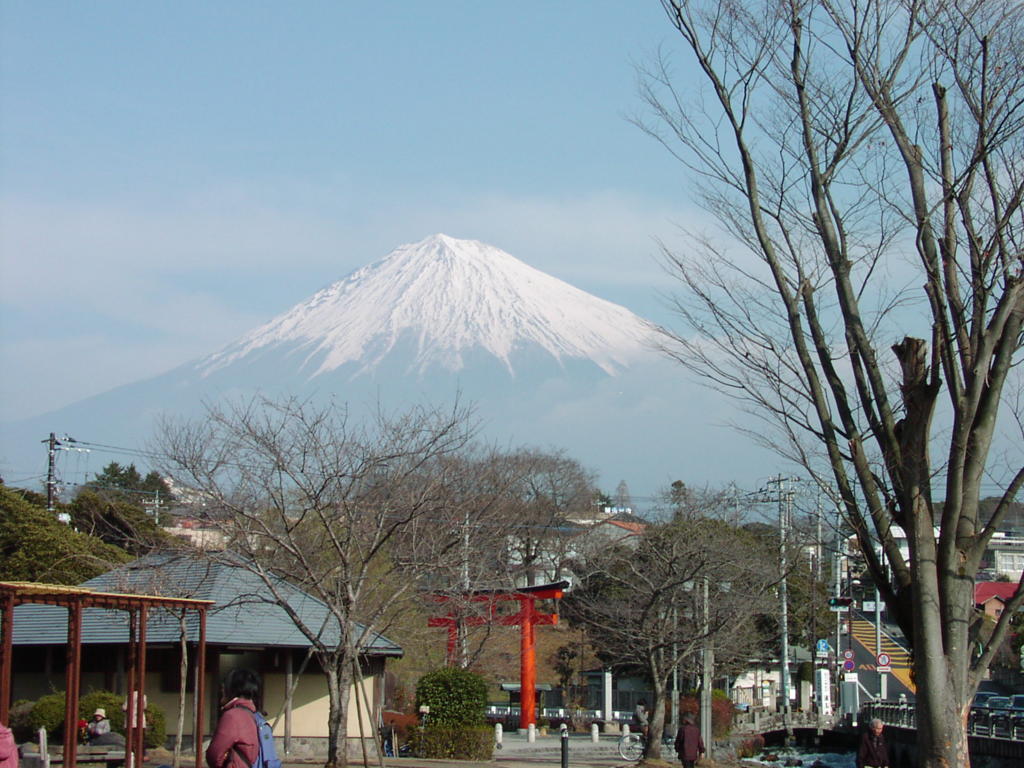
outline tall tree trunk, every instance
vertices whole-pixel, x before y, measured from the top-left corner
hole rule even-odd
[[[347,654],[340,652],[322,656],[321,660],[328,685],[329,712],[328,717],[328,742],[325,768],[341,768],[347,765],[347,707],[350,694],[352,677]]]
[[[964,604],[973,604],[973,583],[967,579],[966,584],[950,583],[965,581],[948,575],[942,579],[947,582],[942,592],[947,607],[944,612],[937,601],[914,600],[915,624],[914,670],[917,693],[916,704],[917,742],[921,751],[919,758],[921,765],[954,768],[970,765],[965,728],[949,727],[954,723],[965,723],[971,697],[968,666],[971,654],[964,647],[968,641],[969,616],[961,609]],[[917,562],[915,570],[915,583],[920,585],[921,570],[933,570],[929,564]]]
[[[649,722],[649,728],[646,745],[645,758],[653,760],[662,760],[661,752],[662,748],[662,737],[665,721],[665,712],[666,690],[665,674],[660,665],[652,661],[650,668],[653,699]]]

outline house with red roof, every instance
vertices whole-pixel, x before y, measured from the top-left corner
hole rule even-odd
[[[975,606],[994,619],[998,619],[1002,613],[1006,602],[1010,600],[1016,593],[1018,586],[1017,582],[995,582],[980,582],[975,585]]]

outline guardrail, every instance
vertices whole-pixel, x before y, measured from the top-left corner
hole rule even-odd
[[[967,728],[968,735],[1016,741],[1024,741],[1024,711],[972,707],[969,714]],[[916,729],[916,711],[914,705],[883,702],[870,702],[861,707],[859,720],[878,718],[887,725],[912,729]]]

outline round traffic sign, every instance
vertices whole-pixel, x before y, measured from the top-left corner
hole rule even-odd
[[[848,672],[852,671],[855,667],[855,662],[851,659],[847,659],[843,665],[843,669]]]
[[[891,661],[890,656],[886,653],[882,652],[877,655],[876,660],[878,666],[882,667],[889,666]]]
[[[843,657],[848,660],[850,660],[854,658],[854,652],[852,649],[848,649],[843,652]]]

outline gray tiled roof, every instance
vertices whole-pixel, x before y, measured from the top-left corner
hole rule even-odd
[[[97,592],[145,594],[192,598],[214,601],[207,618],[207,640],[208,644],[244,647],[285,647],[308,648],[311,644],[282,607],[277,604],[259,576],[242,567],[180,554],[152,554],[101,575],[80,585]],[[30,604],[15,607],[13,639],[14,645],[45,645],[66,643],[67,611],[60,607]],[[338,642],[339,626],[324,603],[280,579],[274,581],[289,604],[307,626],[331,644]],[[83,615],[83,644],[120,644],[128,641],[128,613],[98,608],[87,608]],[[151,610],[148,617],[147,640],[151,643],[175,643],[179,641],[179,619],[161,610]],[[373,633],[362,642],[364,652],[374,655],[401,655],[402,649],[382,635]],[[196,612],[190,611],[186,619],[189,640],[197,641],[199,621]],[[356,635],[361,635],[364,628],[356,624]]]

